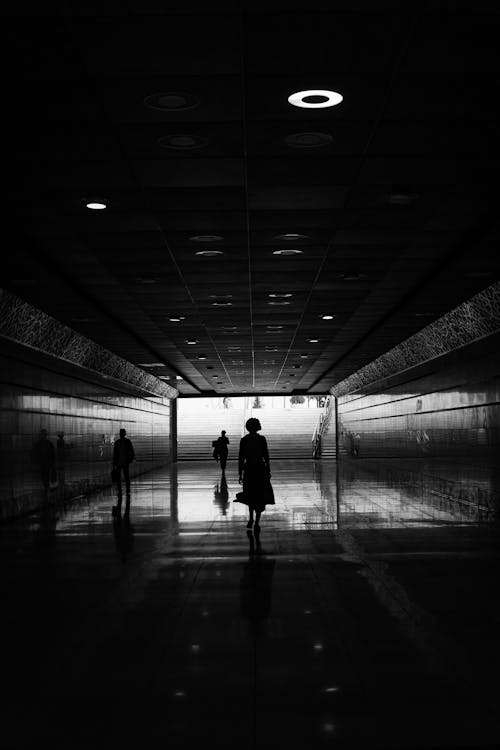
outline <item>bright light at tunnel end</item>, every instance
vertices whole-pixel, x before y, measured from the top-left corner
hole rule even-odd
[[[335,106],[343,101],[343,96],[338,92],[327,90],[313,89],[311,90],[305,90],[293,93],[288,98],[288,102],[294,106],[305,108],[322,108]],[[304,100],[311,97],[320,97],[324,100],[318,102],[318,101],[309,102]]]

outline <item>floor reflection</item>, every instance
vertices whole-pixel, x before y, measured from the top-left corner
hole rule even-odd
[[[262,514],[260,533],[246,529],[246,507],[233,502],[238,486],[235,462],[229,462],[223,483],[215,463],[186,462],[134,478],[129,516],[112,517],[113,492],[108,490],[0,527],[1,590],[7,649],[3,680],[9,685],[3,730],[11,746],[34,746],[42,738],[71,748],[77,715],[90,693],[97,707],[86,718],[82,746],[95,747],[102,741],[135,739],[142,745],[195,746],[215,736],[220,747],[330,747],[334,739],[338,748],[383,747],[388,749],[494,743],[500,739],[495,717],[497,698],[494,693],[470,688],[494,683],[498,669],[498,527],[483,515],[490,493],[487,473],[463,471],[445,476],[443,468],[394,465],[389,470],[357,460],[342,462],[280,461],[272,464],[276,504]],[[125,685],[132,710],[116,736],[102,736],[103,715],[120,713]],[[37,699],[28,705],[25,698],[28,689]],[[229,709],[221,713],[221,695]],[[468,480],[457,490],[459,476]]]

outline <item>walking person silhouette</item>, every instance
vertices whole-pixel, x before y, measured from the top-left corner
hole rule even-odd
[[[116,480],[118,492],[118,505],[113,507],[113,515],[118,515],[121,513],[122,495],[122,486],[121,479],[122,473],[125,480],[126,494],[126,501],[125,514],[128,514],[130,510],[130,475],[129,470],[130,464],[135,458],[134,448],[130,439],[126,438],[126,430],[122,427],[119,432],[120,436],[114,443],[113,458],[113,471],[116,472]]]
[[[266,438],[258,433],[262,428],[259,420],[255,418],[249,418],[245,426],[249,433],[240,440],[239,459],[239,482],[243,484],[243,493],[237,493],[236,501],[248,505],[249,511],[248,529],[254,527],[254,531],[259,531],[261,514],[267,505],[275,504],[274,495],[271,483],[270,462]],[[254,523],[254,512],[255,514],[255,526]]]
[[[215,459],[219,462],[221,467],[222,473],[224,476],[227,462],[228,452],[228,448],[229,440],[226,436],[226,431],[222,429],[221,435],[214,443],[214,450],[213,455]]]

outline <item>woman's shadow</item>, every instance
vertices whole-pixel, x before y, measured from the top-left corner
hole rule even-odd
[[[248,620],[250,632],[255,638],[266,634],[266,623],[270,614],[272,595],[272,586],[275,563],[275,559],[265,555],[260,542],[260,531],[255,531],[255,534],[249,529],[246,534],[249,541],[249,558],[243,566],[243,572],[240,582],[240,603],[242,615]]]

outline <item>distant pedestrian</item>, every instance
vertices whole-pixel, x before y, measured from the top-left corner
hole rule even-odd
[[[51,475],[55,470],[55,451],[53,445],[48,439],[48,434],[46,429],[41,429],[38,441],[33,445],[31,457],[33,463],[39,464],[40,476],[45,494],[48,495],[49,486],[51,479]]]
[[[222,429],[221,436],[213,443],[214,447],[213,457],[220,463],[223,475],[225,474],[225,470],[227,462],[229,440],[226,435],[226,431]]]
[[[259,419],[251,418],[246,421],[247,434],[240,440],[239,459],[239,482],[243,484],[243,492],[237,494],[236,501],[245,503],[249,509],[249,520],[247,524],[247,528],[254,526],[254,531],[259,531],[260,527],[259,523],[261,514],[267,505],[275,504],[274,495],[271,483],[270,462],[266,438],[257,432],[262,429]],[[255,527],[254,524],[254,512],[255,514]]]
[[[116,516],[121,513],[122,495],[122,482],[121,484],[122,473],[125,481],[126,495],[126,502],[125,513],[128,514],[130,509],[130,475],[129,470],[130,464],[135,458],[134,448],[130,439],[126,438],[126,431],[123,427],[119,432],[120,436],[114,443],[113,458],[113,470],[116,476],[116,480],[118,492],[118,504],[112,509]]]

